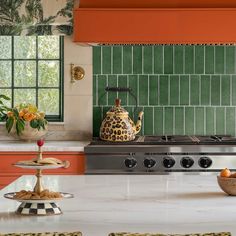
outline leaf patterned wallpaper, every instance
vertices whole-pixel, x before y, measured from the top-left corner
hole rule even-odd
[[[74,0],[0,0],[0,35],[53,35],[58,34],[71,35],[73,31],[73,15],[72,13],[74,4]]]

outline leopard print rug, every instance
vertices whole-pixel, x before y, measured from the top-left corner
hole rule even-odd
[[[80,232],[46,232],[42,233],[15,233],[1,234],[0,232],[0,236],[82,236],[82,233]]]
[[[186,234],[152,234],[146,233],[142,234],[138,233],[132,233],[122,232],[124,233],[120,232],[122,233],[110,233],[109,236],[231,236],[231,233],[227,232],[213,233],[202,233]]]

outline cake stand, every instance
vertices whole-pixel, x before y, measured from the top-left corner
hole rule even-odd
[[[16,212],[17,214],[26,215],[34,215],[38,216],[39,215],[43,216],[50,215],[57,215],[62,214],[62,212],[57,202],[58,202],[65,199],[73,198],[73,194],[61,192],[58,193],[60,193],[62,197],[61,198],[47,199],[21,199],[15,198],[16,192],[11,192],[13,193],[8,193],[4,194],[4,197],[8,199],[13,200],[20,202],[21,202],[20,206],[17,208]],[[12,165],[20,168],[29,169],[35,169],[36,171],[36,183],[34,187],[34,191],[38,194],[40,194],[44,189],[43,185],[42,184],[42,171],[48,169],[67,168],[68,164],[68,163],[64,164],[52,165],[31,165],[18,163]],[[42,147],[44,143],[41,139],[40,141],[37,142],[39,148],[38,153],[36,160],[39,161],[43,159],[42,154]]]

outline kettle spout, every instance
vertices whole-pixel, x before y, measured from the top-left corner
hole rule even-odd
[[[138,119],[138,120],[135,126],[135,134],[139,133],[141,129],[142,122],[142,118],[144,113],[143,111],[139,112]]]

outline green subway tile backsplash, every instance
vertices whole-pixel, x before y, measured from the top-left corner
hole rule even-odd
[[[164,72],[164,46],[155,46],[154,49],[154,74],[163,74]],[[142,63],[142,58],[141,61]],[[140,48],[142,48],[141,46]]]
[[[176,45],[175,47],[174,45],[174,73],[177,74],[183,74],[184,64],[184,48],[185,47]]]
[[[184,60],[185,62],[184,66],[185,64],[185,71],[184,69],[185,74],[193,74],[194,72],[194,47],[192,46],[186,46],[185,48],[185,52],[184,56],[185,54]]]
[[[128,46],[124,46],[123,49],[123,74],[132,74],[132,69],[133,65],[132,60],[133,56],[132,58],[132,50],[133,48]]]
[[[122,74],[122,47],[116,46],[115,46],[111,49],[113,49],[112,54],[112,73],[115,74]]]
[[[111,57],[111,47],[109,47],[105,46],[107,47],[102,47],[102,74],[111,74],[111,60],[112,62]]]
[[[173,74],[173,46],[165,46],[164,49],[164,73],[167,74]]]
[[[227,74],[231,74],[235,73],[235,47],[233,46],[226,46],[225,49],[226,53],[225,64],[225,73]]]
[[[136,122],[138,111],[144,110],[143,125],[140,134],[151,135],[174,134],[179,135],[190,134],[188,135],[227,134],[235,135],[236,129],[236,123],[235,119],[236,109],[236,46],[172,45],[134,46],[120,46],[97,46],[93,47],[93,103],[94,107],[93,112],[93,135],[98,136],[102,119],[107,111],[114,103],[115,98],[119,97],[122,101],[122,105],[129,111],[130,115]],[[129,87],[133,90],[131,95],[124,92],[105,92],[105,86],[114,87]],[[132,95],[137,96],[137,109],[135,100]]]

